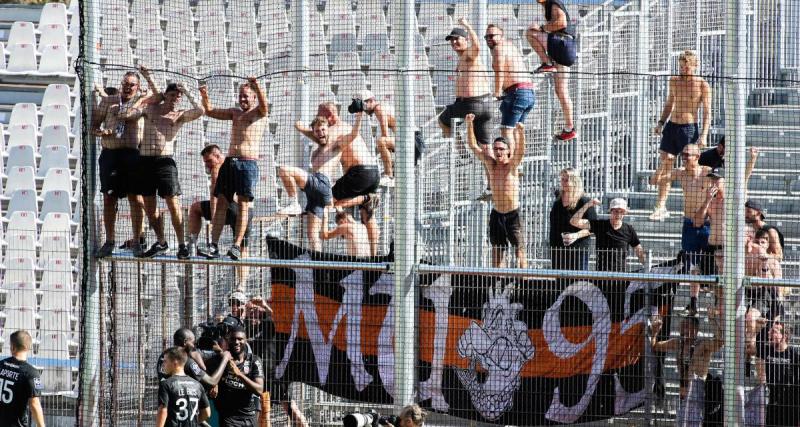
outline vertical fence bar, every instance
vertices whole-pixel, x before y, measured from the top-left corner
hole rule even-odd
[[[649,109],[648,102],[648,89],[649,77],[646,77],[649,71],[650,34],[649,19],[649,6],[650,0],[640,0],[638,20],[638,34],[636,47],[637,97],[635,102],[637,112],[635,122],[634,138],[632,146],[632,158],[633,172],[632,180],[635,190],[637,189],[639,174],[642,169],[646,169],[644,155],[647,151],[643,145],[648,139],[648,122],[650,118],[647,113]]]
[[[394,403],[397,408],[414,401],[414,387],[416,383],[415,366],[416,357],[415,326],[417,320],[415,316],[415,291],[413,270],[415,248],[414,215],[397,215],[395,224],[396,230],[394,273],[394,296],[396,303],[396,320],[394,328],[394,340],[396,353],[394,371],[395,384]],[[396,158],[396,209],[400,208],[411,212],[415,212],[414,175],[414,142],[415,114],[413,102],[414,90],[412,75],[409,71],[413,66],[414,38],[415,29],[414,0],[404,0],[402,4],[402,13],[394,17],[395,21],[393,27],[400,30],[397,36],[397,52],[400,75],[397,82],[398,104],[398,126]]]
[[[310,21],[310,0],[299,0],[293,3],[296,10],[294,16],[295,20],[292,23],[295,33],[294,37],[296,41],[294,49],[295,57],[294,69],[300,70],[303,74],[297,80],[297,97],[295,100],[295,111],[299,114],[300,120],[306,122],[310,117],[310,82],[306,80],[310,78],[309,68],[310,66],[310,48],[311,42],[307,25]],[[304,141],[298,132],[296,136],[292,154],[293,166],[303,168],[306,166],[305,157]]]
[[[744,31],[746,22],[743,2],[735,0],[726,0],[726,25],[725,70],[729,80],[725,87],[726,156],[730,156],[731,166],[726,171],[726,194],[724,203],[725,211],[725,256],[723,280],[724,298],[726,310],[724,334],[726,344],[724,348],[724,405],[726,426],[743,425],[743,414],[739,413],[737,401],[744,383],[743,366],[744,341],[743,328],[743,314],[738,309],[744,270],[744,227],[743,208],[745,201],[745,188],[737,183],[744,183],[745,155],[745,80],[748,76],[744,61],[739,60],[740,54],[748,50]]]

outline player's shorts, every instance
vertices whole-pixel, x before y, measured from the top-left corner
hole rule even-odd
[[[99,156],[98,162],[101,187],[101,193],[118,198],[124,197],[131,193],[135,193],[136,189],[132,187],[132,183],[136,181],[134,177],[138,167],[139,153],[137,149],[129,148],[125,148],[111,149],[103,148]]]
[[[228,156],[225,160],[219,170],[216,186],[214,190],[214,196],[224,195],[229,202],[234,202],[234,194],[238,195],[241,200],[250,201],[254,200],[254,191],[259,178],[259,170],[256,160]]]
[[[219,423],[220,427],[259,427],[257,414],[252,416],[232,416],[221,418]]]
[[[168,197],[177,196],[181,194],[178,172],[177,166],[172,156],[139,156],[136,178],[137,193],[145,197],[153,196]]]
[[[577,58],[577,48],[575,38],[568,35],[556,33],[549,33],[547,39],[547,55],[557,64],[569,67],[575,63]]]
[[[305,187],[302,189],[306,196],[307,204],[306,202],[305,212],[309,213],[319,218],[322,218],[325,207],[331,204],[332,198],[332,191],[329,177],[323,173],[318,172],[308,174]]]
[[[668,121],[663,128],[662,133],[662,138],[659,149],[674,156],[678,156],[686,145],[691,144],[695,144],[699,138],[699,128],[697,123],[683,124],[678,124]]]
[[[230,226],[233,234],[235,235],[236,231],[235,227],[238,216],[238,204],[234,202],[228,204],[225,221],[225,225]],[[210,210],[210,200],[205,200],[200,202],[200,206],[203,218],[209,222],[213,221]],[[248,244],[248,240],[250,235],[250,226],[248,222],[245,233],[241,246],[245,248]]]
[[[356,197],[373,193],[378,189],[380,180],[380,174],[377,166],[372,165],[368,166],[358,165],[350,168],[335,184],[332,189],[333,197],[337,200],[351,199]]]
[[[497,246],[504,247],[510,244],[515,247],[519,247],[524,242],[523,237],[523,230],[519,216],[519,209],[514,210],[507,213],[500,213],[493,209],[490,216],[489,225],[489,235],[490,241],[493,246]]]
[[[464,119],[466,115],[471,113],[475,115],[474,124],[474,130],[478,143],[483,144],[488,144],[492,143],[492,139],[488,125],[493,115],[493,98],[490,94],[487,94],[475,97],[463,97],[457,98],[453,104],[448,105],[439,117],[439,121],[448,127],[452,126],[451,120],[455,118]]]
[[[500,105],[501,119],[501,126],[507,128],[514,128],[516,124],[524,122],[527,116],[534,106],[535,102],[535,94],[533,90],[533,85],[529,83],[519,83],[505,89],[502,101]]]

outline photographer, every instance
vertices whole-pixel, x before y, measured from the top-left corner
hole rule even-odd
[[[411,404],[402,409],[398,417],[398,422],[397,426],[387,422],[386,426],[395,427],[419,427],[423,426],[427,414],[421,407],[416,404]]]

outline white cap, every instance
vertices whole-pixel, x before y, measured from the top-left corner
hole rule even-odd
[[[229,302],[231,300],[235,300],[241,303],[242,304],[246,304],[247,302],[247,298],[245,294],[243,292],[239,291],[234,291],[230,294],[229,298]]]
[[[627,201],[624,199],[620,198],[616,198],[611,200],[609,207],[609,211],[613,210],[614,209],[623,209],[626,213],[628,212],[628,208]]]
[[[358,97],[362,100],[364,101],[375,98],[375,95],[369,90],[364,90],[360,91]]]

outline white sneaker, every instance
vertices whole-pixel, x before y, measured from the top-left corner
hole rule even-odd
[[[653,213],[648,217],[652,221],[662,221],[667,218],[669,218],[670,215],[669,211],[664,207],[660,207],[662,208],[656,208]]]
[[[380,179],[380,185],[384,187],[391,188],[395,187],[395,180],[393,177],[383,174]]]
[[[302,209],[298,202],[294,200],[294,202],[287,206],[278,210],[277,215],[286,216],[296,216],[302,214]]]

